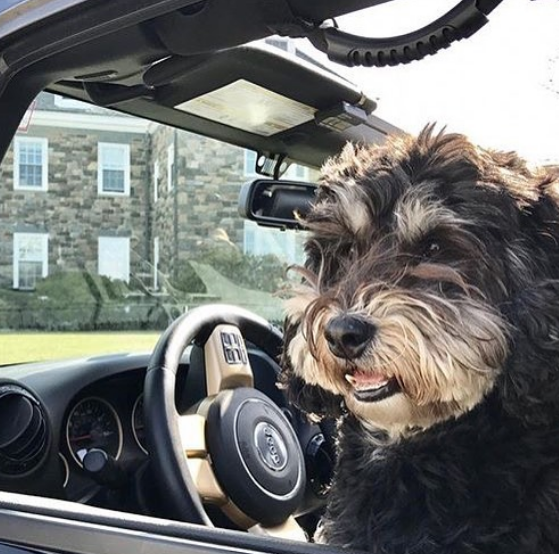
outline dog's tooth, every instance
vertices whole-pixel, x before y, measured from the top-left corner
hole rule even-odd
[[[356,380],[355,379],[352,375],[348,373],[349,374],[345,374],[345,378],[352,386],[355,385]]]
[[[382,388],[388,384],[388,380],[386,381],[381,382],[374,384],[364,384],[360,386],[358,384],[356,387],[357,390],[378,390]]]

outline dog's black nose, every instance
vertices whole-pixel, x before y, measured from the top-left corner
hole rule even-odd
[[[330,351],[337,357],[348,359],[353,359],[358,357],[363,354],[368,345],[375,335],[376,329],[375,325],[360,317],[345,314],[334,317],[326,324],[325,331],[325,335]]]

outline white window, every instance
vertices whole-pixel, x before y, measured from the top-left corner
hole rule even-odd
[[[157,291],[159,287],[158,282],[159,260],[159,237],[154,237],[153,242],[153,289],[155,291]]]
[[[14,141],[14,190],[45,191],[48,189],[48,141],[46,138],[34,137],[16,137]]]
[[[79,100],[74,99],[65,97],[55,94],[54,97],[54,103],[57,107],[66,109],[79,110],[86,110],[91,111],[91,105],[85,103]]]
[[[308,180],[309,176],[309,171],[307,167],[297,164],[291,164],[287,171],[286,171],[282,177],[284,179],[299,180],[304,181]]]
[[[118,143],[104,143],[100,142],[98,145],[98,193],[101,195],[115,195],[128,196],[130,193],[130,145]]]
[[[283,262],[288,263],[299,263],[303,258],[303,245],[304,235],[301,233],[290,233],[282,232],[277,229],[261,227],[252,221],[244,221],[244,232],[243,249],[245,254],[257,256],[274,255]]]
[[[38,280],[48,276],[48,234],[44,233],[14,233],[13,238],[13,286],[15,289],[28,290],[33,290]]]
[[[129,237],[98,237],[98,274],[114,279],[118,279],[129,283],[130,271],[130,241]]]
[[[159,190],[158,191],[159,183],[159,179],[160,173],[159,162],[157,159],[154,163],[153,168],[153,201],[155,204],[158,200]]]
[[[170,145],[167,149],[167,188],[168,192],[172,191],[174,187],[174,168],[175,152],[174,145]]]
[[[251,150],[244,150],[244,175],[247,177],[257,177],[258,175],[255,168],[256,167],[257,153]]]

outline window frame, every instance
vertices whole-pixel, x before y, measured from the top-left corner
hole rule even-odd
[[[13,233],[12,245],[13,259],[13,281],[12,283],[13,289],[28,291],[35,290],[35,283],[33,287],[21,287],[20,262],[20,243],[23,238],[31,236],[38,237],[41,239],[41,259],[40,261],[42,265],[41,272],[41,278],[48,278],[49,260],[48,262],[49,233],[43,232],[25,232],[17,231]],[[26,261],[36,261],[34,260],[23,260]]]
[[[153,255],[152,266],[153,270],[152,281],[152,288],[155,292],[159,291],[160,286],[159,283],[159,275],[160,253],[160,240],[159,236],[153,236]]]
[[[153,204],[157,203],[159,198],[159,189],[160,171],[160,167],[159,160],[155,160],[153,164]]]
[[[16,136],[14,137],[13,160],[13,189],[19,191],[44,192],[48,192],[48,140],[46,137],[24,136]],[[20,147],[21,143],[34,143],[40,143],[41,147],[41,186],[39,187],[24,185],[20,185],[20,163],[19,159],[20,153]]]
[[[174,190],[174,177],[175,155],[175,144],[170,144],[167,148],[167,192],[169,193]]]
[[[99,196],[125,197],[130,196],[131,180],[131,160],[130,143],[106,142],[100,141],[97,145],[97,191]],[[122,148],[124,155],[124,165],[123,169],[124,173],[124,191],[110,191],[104,190],[103,175],[104,166],[102,162],[103,158],[102,154],[103,150],[116,147]]]

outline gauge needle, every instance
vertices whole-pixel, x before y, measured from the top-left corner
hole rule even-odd
[[[74,442],[87,439],[91,439],[91,434],[85,434],[79,436],[70,438],[70,442]]]

